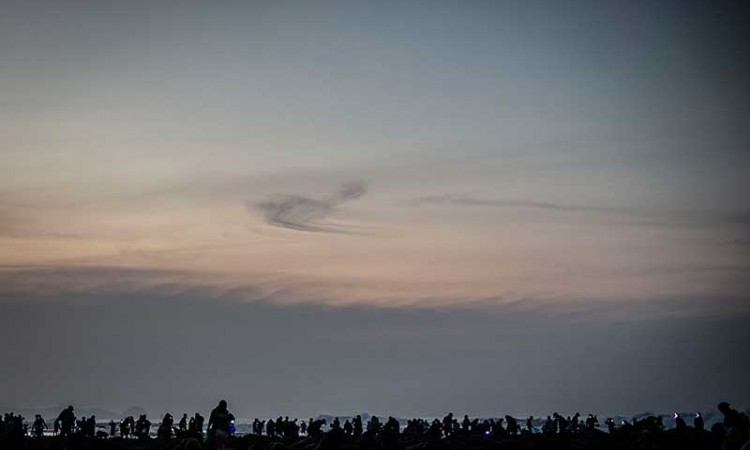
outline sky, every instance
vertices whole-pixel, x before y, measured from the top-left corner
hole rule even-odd
[[[748,8],[738,2],[544,1],[437,1],[211,2],[3,1],[0,10],[0,340],[19,344],[1,347],[0,396],[6,404],[26,407],[71,403],[121,410],[136,404],[157,412],[207,408],[224,396],[241,416],[364,412],[437,415],[450,410],[486,414],[587,410],[605,413],[708,408],[723,400],[749,406],[750,332],[750,47]]]

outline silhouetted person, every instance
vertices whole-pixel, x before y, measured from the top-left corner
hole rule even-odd
[[[350,436],[353,434],[353,427],[350,421],[349,420],[345,420],[345,422],[343,426],[343,430],[345,435]]]
[[[352,420],[353,430],[353,434],[355,438],[361,438],[363,433],[363,426],[362,419],[360,415],[358,415]]]
[[[122,438],[129,438],[131,431],[129,427],[129,421],[130,417],[127,417],[120,422],[119,426],[120,430],[120,434]]]
[[[33,422],[32,429],[34,436],[38,438],[42,437],[45,429],[49,428],[48,427],[42,416],[37,414],[35,417],[35,421]]]
[[[187,415],[188,414],[184,413],[178,424],[178,430],[183,433],[187,431],[188,429],[188,420]]]
[[[69,406],[59,414],[58,418],[60,425],[60,435],[64,436],[68,436],[72,434],[75,426],[76,419],[73,406]]]
[[[478,418],[474,418],[471,422],[470,427],[473,435],[481,434],[481,429]]]
[[[195,434],[202,437],[203,433],[204,425],[204,417],[199,413],[195,413],[194,418],[194,430]]]
[[[684,419],[677,413],[674,414],[675,426],[676,430],[681,431],[683,431],[687,429],[687,425]]]
[[[581,414],[580,413],[576,413],[571,420],[571,426],[570,424],[571,432],[575,433],[579,431],[581,426],[580,419]]]
[[[750,428],[750,421],[746,415],[734,409],[726,402],[721,402],[718,406],[719,411],[725,416],[722,423],[722,428],[725,438],[725,448],[732,449],[741,447],[748,439]]]
[[[381,427],[381,423],[378,417],[373,415],[367,424],[367,432],[373,435],[377,435],[380,431]]]
[[[235,419],[232,413],[227,408],[227,403],[225,400],[221,400],[218,405],[211,412],[208,423],[207,433],[209,437],[215,437],[221,439],[228,437],[231,433],[230,429]]]
[[[433,440],[434,441],[439,440],[442,436],[442,422],[436,418],[431,423],[426,433],[429,440]]]
[[[506,414],[505,418],[506,424],[506,428],[507,432],[511,435],[517,435],[520,430],[517,422],[516,419]]]
[[[322,431],[322,426],[327,423],[327,419],[319,419],[308,423],[308,429],[307,427],[308,435],[313,438],[317,439],[321,437]]]
[[[88,437],[94,437],[96,434],[96,420],[95,416],[91,415],[85,422],[85,427],[84,434]]]
[[[289,436],[289,421],[287,416],[283,418],[280,416],[277,421],[277,432],[280,436],[280,437],[284,438]]]
[[[384,427],[384,431],[385,431],[392,434],[399,434],[400,432],[400,424],[394,417],[390,416],[386,422]]]
[[[157,431],[157,436],[159,439],[166,440],[170,439],[172,437],[172,433],[174,422],[173,416],[167,412],[162,420],[162,421]]]
[[[149,438],[151,423],[147,418],[146,414],[140,415],[138,420],[135,424],[135,436],[141,439],[147,439]]]
[[[605,424],[607,427],[608,431],[610,434],[614,433],[615,429],[615,422],[613,418],[608,418],[605,420]]]
[[[553,419],[549,416],[548,415],[544,424],[543,423],[542,432],[543,434],[548,435],[554,434],[555,430],[555,425]]]
[[[533,433],[533,423],[534,417],[530,415],[526,422],[526,429],[529,433]]]
[[[296,418],[292,421],[291,421],[289,426],[290,430],[290,436],[293,438],[298,438],[300,434],[300,425],[298,424],[299,420],[300,419]]]
[[[463,419],[461,424],[462,426],[462,431],[466,434],[468,434],[471,422],[467,415],[465,415]]]
[[[693,420],[693,424],[694,428],[698,431],[704,431],[705,427],[704,424],[704,420],[700,412],[697,412]]]
[[[554,421],[555,429],[558,433],[563,433],[567,432],[568,425],[568,421],[563,417],[557,413],[554,413],[553,416]]]
[[[494,422],[494,419],[491,420],[485,419],[480,422],[477,419],[477,430],[476,435],[484,436],[488,436],[492,434],[492,430]]]
[[[109,431],[109,436],[111,437],[115,437],[117,427],[117,423],[113,420],[112,419],[109,423],[110,433]]]
[[[443,431],[446,437],[450,436],[453,432],[453,423],[454,419],[453,414],[451,411],[449,414],[444,417],[442,422],[443,426]]]
[[[503,418],[499,418],[492,422],[491,429],[491,434],[496,437],[501,437],[503,438],[507,436],[507,432],[503,425],[504,420]]]
[[[273,419],[269,419],[266,425],[266,431],[268,436],[272,438],[276,436],[276,424],[274,420]]]
[[[124,421],[124,426],[125,424],[124,430],[127,434],[122,436],[128,438],[129,437],[134,435],[135,434],[136,424],[135,420],[133,416],[128,416]],[[121,428],[121,433],[122,431],[122,426]]]

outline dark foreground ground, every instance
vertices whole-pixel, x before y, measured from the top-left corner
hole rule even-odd
[[[580,450],[589,449],[672,449],[679,450],[729,449],[740,448],[742,444],[729,442],[721,436],[709,432],[690,429],[641,432],[618,432],[610,434],[597,430],[589,430],[576,434],[556,434],[552,435],[530,434],[500,438],[473,436],[454,436],[440,439],[416,438],[400,435],[355,439],[349,436],[323,435],[319,438],[272,439],[266,436],[254,436],[230,437],[224,442],[203,442],[194,438],[159,440],[154,439],[144,440],[115,438],[99,439],[75,437],[67,438],[54,437],[10,439],[0,438],[0,449],[54,450],[198,450],[220,448],[243,450],[382,450],[390,449],[403,450],[442,450],[527,449],[532,450],[553,449],[557,450],[572,449]]]

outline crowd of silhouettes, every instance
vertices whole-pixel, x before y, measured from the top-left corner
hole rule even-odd
[[[406,439],[426,441],[453,438],[470,438],[507,439],[515,436],[544,435],[574,435],[600,429],[600,423],[597,415],[589,414],[585,419],[578,413],[568,417],[556,412],[541,420],[529,415],[519,426],[519,420],[509,415],[490,419],[471,418],[465,414],[460,421],[452,412],[440,419],[426,420],[421,418],[409,419],[403,429],[400,421],[390,416],[384,421],[373,415],[365,423],[360,415],[342,421],[335,417],[330,423],[325,419],[300,420],[281,417],[265,420],[256,418],[252,423],[250,435],[281,440],[295,440],[301,437],[312,439],[340,439],[363,440],[376,438],[384,441]],[[137,420],[131,415],[120,421],[98,425],[95,416],[77,418],[73,406],[69,406],[61,411],[53,423],[52,435],[61,437],[151,439],[152,424],[146,414],[141,414]],[[191,416],[183,414],[177,425],[171,413],[166,413],[156,428],[156,439],[195,438],[224,445],[236,432],[234,415],[229,411],[227,402],[223,400],[211,411],[204,435],[204,418],[198,412]],[[705,428],[703,416],[699,413],[693,416],[690,424],[677,412],[674,416],[674,433],[709,433],[721,442],[721,449],[739,449],[750,444],[750,419],[723,401],[717,406],[724,420],[716,423],[709,432]],[[43,416],[37,414],[30,425],[23,416],[11,412],[4,414],[0,420],[0,437],[41,438],[50,430]],[[610,435],[638,435],[663,432],[665,428],[663,417],[652,415],[618,423],[611,417],[603,421]]]
[[[2,434],[14,437],[20,437],[28,435],[28,424],[26,421],[24,416],[11,412],[9,413],[5,413],[0,420],[0,434]]]

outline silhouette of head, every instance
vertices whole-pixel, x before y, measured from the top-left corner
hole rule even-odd
[[[227,408],[227,402],[225,400],[221,400],[218,405],[221,410],[222,408],[222,410]]]

